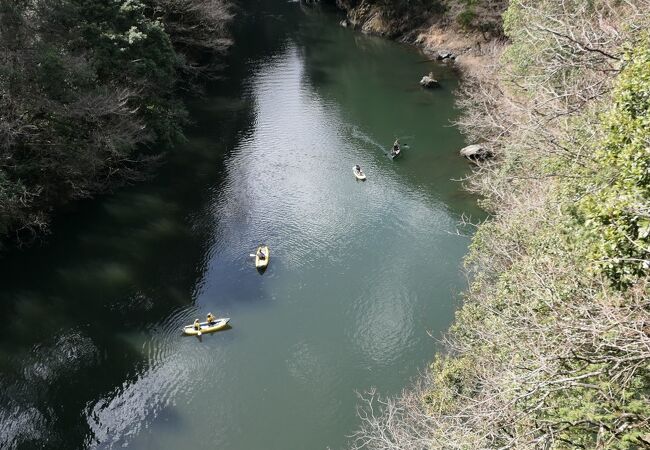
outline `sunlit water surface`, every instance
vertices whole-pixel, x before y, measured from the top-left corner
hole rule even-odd
[[[463,141],[450,122],[455,116],[452,93],[458,82],[450,68],[429,61],[416,50],[340,28],[334,15],[295,3],[250,3],[240,12],[236,43],[223,79],[189,104],[192,121],[187,144],[172,151],[155,179],[84,204],[58,218],[51,235],[42,245],[9,254],[0,263],[0,316],[0,448],[32,448],[235,449],[341,449],[358,424],[355,393],[375,387],[385,394],[397,393],[434,355],[436,337],[448,327],[465,283],[460,264],[469,240],[455,233],[461,213],[476,215],[475,203],[453,179],[462,177],[467,167],[456,155]],[[209,312],[232,318],[232,329],[198,339],[180,336],[180,327]],[[269,269],[260,275],[248,254],[261,242],[269,243],[272,253]],[[442,90],[423,91],[417,80],[431,70],[442,81]],[[394,162],[386,154],[396,136],[409,146]],[[351,172],[359,162],[369,178],[357,183]]]

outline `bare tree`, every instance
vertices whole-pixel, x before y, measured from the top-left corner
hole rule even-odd
[[[232,43],[227,27],[233,16],[232,5],[225,0],[156,0],[155,10],[161,17],[178,51],[185,55],[185,63],[182,68],[188,73],[197,73],[203,75],[213,74],[216,69],[220,68],[220,63],[217,57],[223,55]]]

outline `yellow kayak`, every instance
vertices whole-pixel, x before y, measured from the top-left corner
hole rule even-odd
[[[255,255],[255,265],[257,269],[265,269],[268,265],[270,256],[270,252],[269,247],[265,245],[262,245],[257,248]],[[260,251],[264,256],[264,258],[260,258]]]
[[[189,325],[182,328],[184,335],[196,335],[200,336],[202,334],[215,332],[221,330],[226,327],[230,319],[231,318],[220,318],[211,323],[205,322],[201,322],[198,330],[194,328],[194,325]]]

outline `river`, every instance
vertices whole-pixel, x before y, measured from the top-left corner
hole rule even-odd
[[[263,0],[247,2],[239,11],[234,46],[222,77],[191,101],[187,143],[173,150],[152,179],[103,197],[82,202],[56,218],[51,234],[39,245],[11,252],[0,259],[0,448],[76,449],[81,448],[291,450],[343,448],[358,424],[356,393],[375,387],[384,394],[397,394],[434,356],[437,338],[450,324],[466,281],[460,267],[470,239],[455,233],[461,214],[479,215],[475,199],[463,192],[459,181],[468,167],[456,154],[464,141],[450,122],[456,115],[452,97],[458,81],[450,67],[430,61],[415,49],[339,27],[335,14],[299,4]],[[181,337],[180,327],[209,312],[231,318],[232,328],[203,338]],[[272,252],[268,271],[258,274],[249,255],[261,241],[269,244]],[[443,88],[427,92],[418,86],[419,77],[432,70]],[[393,162],[386,154],[396,136],[407,146]],[[369,178],[357,183],[351,170],[359,162]]]

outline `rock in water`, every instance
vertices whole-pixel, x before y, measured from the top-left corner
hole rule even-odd
[[[440,85],[438,81],[434,78],[432,73],[428,73],[430,74],[423,76],[421,80],[420,81],[420,85],[426,88],[430,88],[439,87]]]
[[[492,157],[493,155],[492,151],[484,145],[480,144],[475,144],[465,147],[460,150],[460,155],[474,162],[483,161]]]

